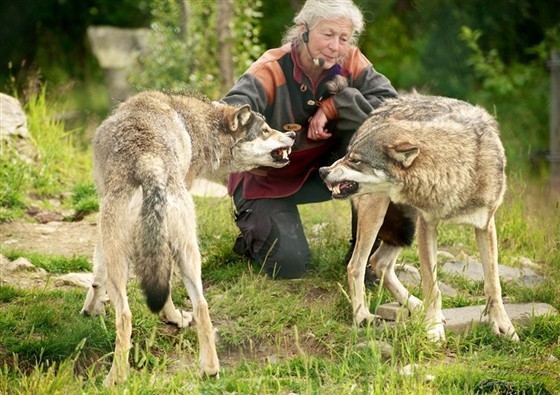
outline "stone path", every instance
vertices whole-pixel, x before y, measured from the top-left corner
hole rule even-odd
[[[483,315],[485,305],[443,309],[443,314],[446,320],[446,330],[459,333],[468,330],[475,323],[487,322],[487,317]],[[514,281],[527,287],[536,287],[544,281],[544,277],[531,268],[538,269],[538,265],[523,257],[517,260],[523,265],[517,268],[499,265],[499,270],[501,281],[506,282]],[[513,324],[523,324],[533,317],[550,314],[558,314],[557,310],[549,304],[536,302],[516,304],[505,303],[506,310]],[[464,257],[467,261],[459,261],[449,255],[450,260],[441,265],[440,272],[452,277],[459,276],[472,281],[483,281],[483,270],[481,264],[468,257]],[[411,265],[406,264],[397,266],[396,273],[405,286],[421,286],[420,274],[417,268]],[[392,302],[378,306],[376,313],[384,319],[390,321],[396,320],[399,315],[408,317],[408,311],[396,302]],[[440,281],[439,285],[443,295],[452,296],[457,295],[457,291],[448,285]]]

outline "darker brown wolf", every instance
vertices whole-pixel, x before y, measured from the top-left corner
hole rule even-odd
[[[204,173],[242,171],[261,166],[281,167],[286,165],[295,136],[294,132],[282,133],[269,127],[262,116],[251,111],[249,106],[235,107],[210,102],[199,98],[148,91],[131,97],[97,128],[93,141],[94,163],[94,176],[100,199],[98,238],[94,255],[94,279],[81,312],[88,316],[104,313],[104,303],[107,293],[115,308],[117,333],[114,360],[104,384],[109,385],[126,380],[129,368],[128,360],[131,334],[131,315],[126,290],[129,269],[132,264],[151,311],[160,312],[162,320],[184,328],[195,320],[199,344],[199,364],[201,373],[215,377],[219,372],[219,363],[215,347],[214,334],[201,281],[201,257],[197,241],[194,205],[189,189],[195,177]],[[193,315],[176,309],[172,301],[170,291],[173,263],[177,264],[193,306]]]
[[[346,156],[329,167],[320,168],[320,173],[335,199],[352,198],[358,212],[357,242],[348,268],[348,276],[355,324],[376,319],[364,302],[364,289],[363,280],[370,250],[378,233],[384,242],[370,259],[369,263],[383,283],[394,295],[399,303],[413,312],[422,306],[422,302],[408,292],[395,275],[394,266],[403,244],[385,232],[397,229],[390,224],[382,225],[388,209],[403,223],[411,223],[417,214],[418,247],[423,290],[426,306],[426,324],[429,337],[437,341],[445,341],[441,296],[436,280],[437,248],[437,225],[441,220],[474,226],[475,232],[485,276],[486,312],[494,332],[518,340],[518,336],[504,308],[498,273],[497,239],[494,215],[501,203],[506,189],[505,156],[496,120],[480,107],[449,98],[410,94],[385,101],[364,123],[352,139]]]

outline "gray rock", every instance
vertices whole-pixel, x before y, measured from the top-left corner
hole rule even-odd
[[[544,277],[539,275],[531,269],[527,268],[514,268],[507,266],[499,265],[499,274],[502,281],[514,281],[526,286],[532,286],[537,285],[544,281]],[[477,262],[450,261],[441,266],[441,271],[450,275],[456,275],[464,277],[470,280],[479,281],[484,279],[482,264]]]
[[[28,163],[36,161],[38,157],[38,152],[27,127],[27,119],[20,103],[17,99],[0,92],[0,148],[3,152],[2,155],[9,154],[13,154],[22,160]]]
[[[54,280],[54,284],[56,287],[67,286],[75,286],[85,288],[87,289],[90,288],[93,281],[93,273],[81,272],[79,273],[70,273],[63,275],[57,276]]]
[[[145,53],[150,33],[150,29],[129,29],[110,26],[90,26],[87,30],[87,35],[93,52],[103,69],[105,74],[105,78],[109,91],[109,99],[112,107],[114,107],[121,101],[127,98],[132,92],[132,87],[127,80],[129,71],[138,60],[139,56]]]
[[[445,328],[453,332],[463,332],[471,327],[475,323],[487,322],[487,316],[484,316],[483,313],[486,307],[485,305],[477,305],[458,308],[443,309],[443,314],[446,321]],[[511,304],[506,303],[504,306],[509,317],[513,324],[526,324],[532,317],[553,314],[559,313],[555,308],[548,304],[544,303],[533,303]]]
[[[446,321],[445,326],[447,330],[454,332],[463,332],[471,327],[475,323],[487,322],[487,316],[482,315],[486,305],[478,305],[456,308],[442,309]],[[521,304],[505,304],[506,311],[513,324],[526,324],[532,317],[550,314],[557,314],[558,312],[555,308],[548,304],[544,303],[525,303]],[[407,309],[395,302],[379,305],[376,312],[382,319],[393,321],[398,318],[406,318],[409,314]]]

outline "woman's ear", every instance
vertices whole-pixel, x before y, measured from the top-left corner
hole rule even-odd
[[[300,24],[300,29],[301,33],[302,41],[307,44],[309,40],[309,29],[307,24],[302,24],[301,26]]]

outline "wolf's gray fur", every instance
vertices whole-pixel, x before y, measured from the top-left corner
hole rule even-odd
[[[320,168],[320,172],[335,198],[353,197],[358,209],[358,240],[348,270],[355,322],[374,319],[364,304],[363,276],[369,250],[380,226],[389,202],[412,206],[418,210],[418,244],[424,294],[427,302],[426,317],[429,336],[436,340],[445,340],[441,307],[441,295],[436,281],[437,225],[440,220],[474,226],[485,274],[485,290],[488,301],[488,315],[494,331],[518,339],[515,330],[504,309],[498,275],[497,244],[494,215],[502,200],[506,189],[505,156],[496,120],[483,109],[455,99],[410,94],[385,101],[366,121],[353,137],[346,156],[329,167]],[[394,267],[400,248],[383,243],[369,262],[400,303],[406,306],[412,311],[421,306],[421,302],[406,290],[394,273]]]
[[[94,258],[94,281],[81,311],[86,315],[104,314],[103,304],[106,292],[115,306],[117,333],[114,361],[106,381],[107,386],[125,380],[127,376],[131,329],[131,314],[127,300],[126,289],[129,267],[132,263],[150,309],[161,314],[161,318],[180,327],[189,325],[193,318],[196,322],[200,349],[200,369],[206,375],[218,375],[219,364],[215,348],[213,331],[201,282],[201,260],[197,242],[194,205],[189,189],[196,176],[208,173],[248,170],[258,166],[282,167],[288,163],[288,155],[295,136],[294,132],[282,133],[270,128],[262,116],[251,111],[249,106],[235,107],[210,102],[200,98],[149,91],[134,96],[121,104],[115,112],[99,126],[93,139],[94,177],[100,198],[99,229]],[[175,309],[170,294],[170,284],[174,261],[178,266],[193,305],[194,316]]]

